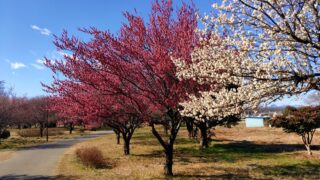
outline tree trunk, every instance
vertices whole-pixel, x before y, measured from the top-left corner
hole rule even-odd
[[[168,126],[165,124],[163,124],[164,132],[165,135],[168,135]]]
[[[200,146],[202,148],[206,148],[210,147],[208,145],[207,128],[206,124],[205,122],[201,122],[201,125],[200,123],[199,128],[201,133],[201,137]]]
[[[158,140],[164,149],[165,155],[164,173],[165,176],[168,177],[172,177],[173,175],[172,167],[173,165],[173,146],[175,139],[176,135],[177,131],[178,133],[179,127],[175,130],[177,130],[175,133],[171,134],[168,140],[168,142],[164,142],[164,141],[160,135],[155,128],[153,124],[151,125],[152,129],[152,132],[153,134]],[[171,133],[173,132],[171,128]]]
[[[166,140],[160,135],[154,125],[154,121],[150,121],[150,125],[152,129],[152,133],[157,139],[163,148],[166,156],[166,160],[164,166],[164,175],[168,177],[172,177],[173,175],[172,169],[173,163],[173,146],[178,133],[181,126],[182,119],[178,110],[168,109],[167,114],[170,118],[168,122],[169,126],[169,131],[170,133],[168,139],[166,137]]]
[[[121,132],[124,142],[124,155],[129,155],[130,153],[130,144],[131,138],[134,132],[135,128],[136,127],[132,127],[128,129],[123,132]]]
[[[168,144],[166,149],[165,150],[166,159],[164,167],[164,172],[165,176],[173,176],[172,165],[173,167],[173,145]]]
[[[194,137],[194,130],[193,123],[191,118],[185,118],[186,127],[188,132],[188,137],[190,138]]]
[[[129,155],[130,153],[130,145],[129,141],[124,141],[124,153],[125,155]]]
[[[309,145],[305,145],[305,146],[307,150],[308,155],[311,156],[312,154],[311,150],[311,146],[308,144]]]
[[[307,152],[307,153],[310,157],[312,155],[311,148],[311,144],[313,137],[315,131],[312,132],[308,133],[307,133],[302,136],[302,139],[306,148]]]
[[[40,137],[43,137],[43,129],[44,129],[42,124],[40,124]]]
[[[120,144],[120,140],[121,138],[120,133],[116,133],[117,144]]]
[[[129,155],[130,153],[130,143],[131,137],[127,135],[123,134],[124,146],[124,155]]]
[[[71,121],[69,124],[69,134],[72,134],[73,128],[74,130],[73,124]]]
[[[48,122],[46,125],[46,139],[47,143],[49,139],[49,133],[48,126]]]
[[[116,134],[117,144],[120,144],[120,140],[121,136],[120,131],[118,129],[112,128],[113,132]]]
[[[164,140],[155,128],[153,123],[150,124],[152,128],[152,132],[159,142],[164,149],[165,155],[164,173],[165,176],[168,177],[172,177],[173,175],[172,167],[173,165],[173,145],[175,141],[177,134],[180,128],[181,123],[181,119],[177,119],[180,117],[174,117],[174,119],[172,119],[172,125],[170,128],[170,134],[167,141],[164,141]]]

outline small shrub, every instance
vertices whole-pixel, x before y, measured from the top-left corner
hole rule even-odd
[[[76,150],[76,155],[77,157],[81,162],[83,164],[86,166],[96,168],[104,168],[109,166],[107,164],[103,157],[101,150],[100,150],[96,147],[88,147],[86,148],[80,148]]]
[[[0,132],[0,139],[6,139],[10,137],[10,131],[8,130],[4,130]]]
[[[24,129],[17,131],[17,134],[22,137],[36,137],[40,136],[40,134],[39,129]]]

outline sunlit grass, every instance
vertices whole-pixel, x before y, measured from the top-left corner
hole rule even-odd
[[[217,135],[216,141],[211,142],[210,147],[206,149],[200,149],[197,140],[188,138],[185,128],[182,128],[175,146],[174,165],[173,169],[176,179],[237,179],[242,178],[246,179],[250,178],[263,179],[300,179],[305,178],[320,179],[320,163],[319,154],[316,150],[313,157],[308,157],[304,151],[302,145],[298,144],[299,140],[294,138],[293,144],[287,144],[287,141],[282,144],[275,144],[266,142],[262,143],[257,143],[253,141],[239,140],[240,136],[245,140],[247,136],[246,132],[237,135],[238,141],[226,140],[219,140],[226,137],[221,138]],[[59,172],[65,177],[72,177],[76,179],[163,179],[163,164],[164,162],[162,149],[151,133],[150,128],[147,127],[137,130],[132,140],[131,147],[131,156],[123,156],[122,144],[117,146],[115,135],[110,135],[78,144],[68,151],[61,162],[59,168]],[[82,166],[75,157],[74,152],[76,148],[82,146],[95,146],[103,151],[104,157],[112,160],[114,165],[112,169],[93,169]],[[216,131],[219,133],[235,133],[236,129],[224,129]],[[279,130],[276,130],[279,136],[287,136]],[[271,129],[259,129],[267,134]],[[269,137],[274,135],[269,133]]]

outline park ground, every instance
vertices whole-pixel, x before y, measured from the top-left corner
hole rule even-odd
[[[9,129],[11,134],[10,138],[3,140],[1,140],[0,145],[0,161],[2,161],[11,158],[12,156],[18,149],[32,146],[39,145],[47,143],[46,138],[45,136],[41,137],[23,137],[19,136],[17,132],[20,130],[16,129]],[[60,131],[64,131],[63,134],[55,135],[50,135],[48,140],[50,140],[47,142],[53,142],[71,138],[74,137],[82,135],[87,134],[86,132],[80,132],[79,130],[75,130],[71,135],[65,128],[49,128],[49,132],[58,130]],[[39,129],[35,128],[31,130],[38,131],[38,130]]]
[[[49,179],[57,179],[57,166],[59,162],[63,156],[65,151],[71,146],[80,142],[85,141],[92,138],[96,138],[113,132],[111,131],[98,131],[87,133],[83,136],[75,135],[67,135],[62,132],[63,129],[59,129],[60,138],[55,136],[50,138],[56,139],[48,143],[44,143],[31,146],[30,145],[14,149],[11,149],[13,156],[0,161],[0,180],[26,179],[42,179],[40,180]],[[10,141],[6,143],[9,144]]]
[[[182,127],[175,144],[174,163],[173,169],[174,173],[173,179],[320,179],[320,133],[315,134],[314,141],[313,154],[311,157],[307,155],[302,144],[302,141],[298,135],[284,133],[281,129],[269,128],[245,128],[242,124],[229,129],[222,127],[216,128],[214,140],[207,149],[199,149],[198,140],[188,138],[186,129]],[[127,156],[123,156],[122,144],[117,146],[115,135],[109,135],[77,144],[67,150],[58,167],[59,174],[62,179],[165,179],[163,175],[163,165],[164,161],[162,149],[157,141],[152,135],[149,127],[145,127],[136,130],[131,142],[131,155]],[[76,149],[84,147],[94,147],[99,148],[103,153],[105,160],[109,163],[111,167],[103,169],[94,169],[83,166],[76,157],[75,153]]]

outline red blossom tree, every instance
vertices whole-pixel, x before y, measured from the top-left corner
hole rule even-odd
[[[15,97],[11,97],[11,101],[10,106],[11,104],[10,119],[10,125],[12,125],[16,126],[20,129],[23,127],[31,127],[31,125],[36,124],[34,123],[31,117],[35,112],[31,110],[30,101],[29,99],[25,98]]]
[[[124,142],[124,154],[126,155],[130,154],[130,141],[135,129],[141,125],[141,117],[136,107],[139,107],[129,98],[127,93],[125,97],[121,92],[122,90],[118,88],[114,89],[111,88],[111,81],[107,81],[100,79],[96,75],[96,79],[92,79],[92,83],[77,83],[71,80],[55,80],[51,86],[46,86],[48,92],[50,92],[54,95],[51,98],[51,110],[58,113],[62,117],[70,119],[82,119],[85,125],[95,122],[103,123],[109,126],[116,132],[122,134]],[[62,63],[50,64],[49,62],[48,66],[54,69],[58,69],[60,71],[64,71],[66,74],[71,72],[73,68],[68,65]],[[94,84],[93,82],[99,82],[98,84]],[[76,67],[80,65],[78,64],[73,66]]]
[[[304,144],[308,153],[308,155],[312,155],[311,148],[313,137],[316,131],[316,129],[320,127],[320,106],[314,106],[316,107],[309,106],[298,108],[290,107],[290,106],[285,109],[284,108],[283,114],[275,117],[270,121],[273,126],[283,128],[284,131],[288,133],[295,133],[301,137]]]
[[[48,105],[49,103],[47,97],[43,96],[39,96],[41,97],[35,97],[28,100],[27,99],[28,111],[28,117],[23,120],[35,124],[38,128],[39,126],[40,136],[43,137],[43,135],[44,129],[49,127],[51,125],[48,123],[52,123],[55,124],[56,118],[54,114],[49,112],[48,109]]]
[[[87,42],[82,41],[75,37],[69,37],[66,31],[56,39],[55,44],[59,50],[71,52],[71,56],[64,55],[64,60],[51,61],[47,59],[46,63],[55,73],[62,72],[65,78],[63,80],[55,79],[53,84],[46,86],[47,91],[53,94],[53,99],[60,99],[70,105],[62,110],[74,115],[79,112],[90,118],[84,118],[89,121],[94,117],[103,119],[112,127],[115,123],[118,127],[132,125],[133,121],[143,121],[148,122],[152,129],[152,133],[156,137],[163,148],[166,158],[164,169],[167,176],[172,176],[173,154],[173,146],[182,121],[179,111],[179,102],[186,99],[188,95],[197,92],[201,87],[192,80],[179,80],[175,75],[177,71],[171,57],[190,60],[191,52],[197,44],[198,37],[195,31],[197,24],[194,7],[184,4],[174,13],[172,1],[153,2],[149,21],[145,22],[143,18],[129,13],[123,13],[129,23],[123,24],[117,36],[113,35],[107,31],[101,31],[94,28],[80,30],[92,36],[91,40]],[[124,141],[131,138],[135,126],[128,128],[121,128]],[[156,123],[164,124],[169,130],[168,135],[163,135],[157,130]],[[163,117],[161,122],[153,120],[153,113],[160,113]]]

